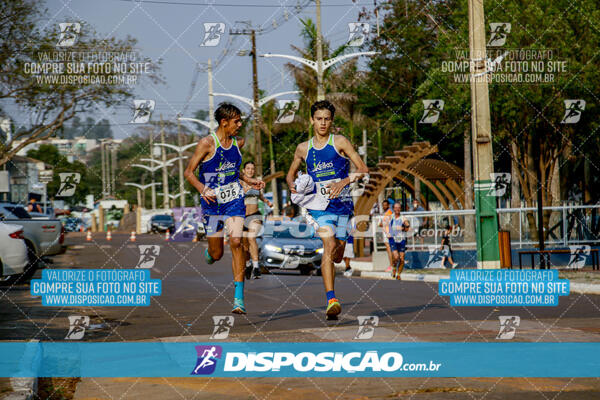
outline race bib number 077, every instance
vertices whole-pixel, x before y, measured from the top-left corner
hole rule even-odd
[[[336,182],[338,182],[342,179],[336,178],[338,179],[334,179],[325,181],[316,182],[317,186],[317,193],[321,196],[327,200],[329,200],[329,190],[328,186]]]

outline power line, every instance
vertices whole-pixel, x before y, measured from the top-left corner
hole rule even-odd
[[[114,0],[117,1],[132,3],[145,3],[154,4],[177,5],[202,6],[225,7],[241,7],[248,8],[246,7],[261,8],[285,8],[288,6],[283,6],[280,4],[246,4],[242,5],[238,4],[223,3],[195,2],[171,1],[149,0]],[[353,3],[352,5],[346,4],[332,4],[322,5],[322,7],[349,7],[357,5],[363,5],[365,6],[373,4],[370,2],[365,2],[363,3]]]

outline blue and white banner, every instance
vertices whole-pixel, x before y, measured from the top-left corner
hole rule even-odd
[[[100,343],[12,342],[0,344],[0,376],[13,377],[41,376],[48,377],[188,377],[192,376],[237,377],[504,377],[600,377],[600,343],[392,343],[326,343],[322,342],[300,343],[219,343],[106,342]]]
[[[31,279],[30,294],[34,296],[41,296],[42,306],[149,306],[151,297],[160,295],[162,291],[161,280],[150,278],[150,270],[145,269],[43,269],[41,279]]]

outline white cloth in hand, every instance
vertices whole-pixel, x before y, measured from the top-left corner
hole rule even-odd
[[[306,174],[302,174],[294,181],[296,193],[291,194],[291,201],[299,206],[312,210],[325,210],[330,202],[322,196],[318,196],[316,192],[316,186],[310,175]]]

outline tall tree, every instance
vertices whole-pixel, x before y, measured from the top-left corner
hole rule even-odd
[[[80,112],[85,112],[100,107],[109,107],[123,102],[132,96],[132,88],[124,84],[114,84],[106,79],[111,74],[105,65],[113,65],[113,60],[102,60],[97,63],[100,73],[92,74],[106,81],[77,81],[77,74],[69,74],[68,65],[85,68],[86,63],[75,62],[67,56],[75,54],[104,54],[108,51],[116,53],[126,54],[134,51],[136,40],[129,37],[123,40],[112,38],[100,39],[89,25],[79,22],[81,28],[75,45],[71,47],[56,47],[61,35],[57,24],[41,30],[36,23],[47,13],[40,0],[15,0],[6,3],[0,10],[0,63],[2,70],[0,77],[0,99],[10,105],[18,108],[20,114],[29,116],[29,124],[9,141],[5,139],[0,142],[0,165],[4,164],[20,150],[29,144],[51,137],[70,119]],[[136,61],[147,62],[153,72],[146,76],[155,82],[160,81],[156,73],[156,65],[151,63],[150,58]],[[17,144],[16,139],[25,139]]]

